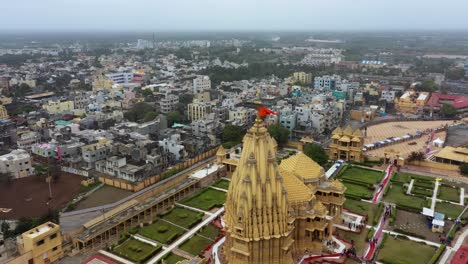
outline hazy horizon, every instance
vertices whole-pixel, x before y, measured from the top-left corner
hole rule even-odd
[[[336,31],[463,31],[468,29],[468,24],[465,20],[468,1],[456,0],[437,1],[433,0],[413,0],[409,1],[399,0],[313,0],[293,0],[289,1],[271,0],[250,1],[246,0],[181,0],[167,1],[135,0],[131,1],[117,0],[82,0],[78,1],[56,0],[17,0],[3,5],[3,11],[0,20],[0,31],[9,33],[14,32],[126,32],[149,32],[153,31],[162,32],[176,31],[180,32],[253,31],[283,31],[287,32]]]

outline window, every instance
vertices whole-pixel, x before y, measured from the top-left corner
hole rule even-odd
[[[57,247],[55,247],[51,250],[55,251],[59,248]]]
[[[53,239],[57,237],[57,233],[55,233],[51,235],[50,238],[51,239]]]
[[[44,239],[40,240],[35,244],[38,246],[40,246],[44,244],[44,240],[42,240]]]

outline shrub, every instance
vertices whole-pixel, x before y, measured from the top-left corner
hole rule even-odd
[[[135,227],[131,229],[128,231],[130,234],[136,234],[139,230],[139,228],[137,227]]]
[[[375,228],[373,227],[371,227],[368,232],[367,235],[367,239],[368,241],[372,239],[374,235],[375,232]]]
[[[184,213],[180,213],[179,215],[178,213],[178,217],[182,219],[184,219],[188,217],[188,214]]]
[[[429,264],[433,264],[437,263],[437,262],[444,251],[446,247],[446,245],[442,244],[444,245],[442,245],[438,248],[436,252],[432,257],[429,262]]]
[[[380,203],[378,207],[377,213],[374,216],[372,223],[372,225],[376,226],[380,218],[383,211],[383,203]]]
[[[130,236],[128,233],[123,233],[125,234],[122,234],[118,241],[119,244],[121,244],[127,240]]]
[[[168,231],[168,227],[166,226],[159,226],[157,229],[158,232],[160,233],[164,233]]]
[[[461,226],[457,225],[453,227],[448,234],[448,238],[452,239],[454,238],[456,233],[460,228],[460,227]]]
[[[395,208],[394,207],[391,211],[391,215],[389,219],[389,224],[392,225],[396,219],[397,215],[397,209]]]
[[[388,238],[389,235],[386,233],[385,232],[381,243],[378,248],[379,250],[382,249],[385,243]]]

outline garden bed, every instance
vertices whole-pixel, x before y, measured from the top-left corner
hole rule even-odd
[[[437,248],[422,243],[411,241],[407,239],[399,238],[401,237],[395,239],[393,236],[389,236],[378,253],[377,260],[383,263],[400,263],[423,264],[427,264],[435,253]]]
[[[450,201],[458,203],[460,202],[460,196],[459,192],[456,188],[448,187],[450,186],[441,185],[443,186],[439,186],[439,190],[437,198],[443,200]]]
[[[122,244],[115,247],[112,251],[118,255],[137,263],[143,263],[158,252],[161,248],[160,244],[156,247],[132,238],[127,240]]]
[[[340,174],[340,178],[345,179],[347,179],[364,183],[371,184],[375,184],[381,181],[383,177],[383,172],[382,172],[355,167],[348,167]]]
[[[403,186],[392,184],[391,188],[389,189],[387,194],[384,198],[384,201],[394,203],[399,207],[406,210],[417,212],[422,212],[422,208],[427,204],[426,199],[416,196],[406,195],[406,190]]]
[[[203,213],[194,211],[180,207],[176,207],[170,211],[166,214],[161,216],[161,218],[174,224],[187,228],[187,229],[193,226],[201,221],[204,215]]]
[[[180,249],[189,253],[195,256],[199,255],[207,246],[211,245],[214,241],[205,238],[197,235],[194,235],[193,237],[186,241],[179,247]]]
[[[212,186],[215,187],[223,189],[228,190],[229,188],[230,181],[223,179],[219,179],[219,180],[215,182]]]
[[[439,213],[445,214],[445,216],[451,218],[451,219],[455,219],[460,215],[464,208],[461,206],[445,202],[437,202],[436,204],[435,211]]]
[[[185,230],[181,228],[158,219],[157,221],[150,225],[141,229],[139,232],[139,234],[146,237],[164,244],[168,244],[174,240],[185,232]]]
[[[222,207],[226,199],[226,194],[225,192],[209,188],[206,188],[201,191],[193,196],[186,199],[182,202],[182,204],[203,210],[208,211],[215,207]]]
[[[346,187],[345,196],[357,199],[364,199],[368,200],[372,198],[373,192],[373,191],[366,187],[358,184],[354,184],[350,182],[343,182],[343,183]]]
[[[344,204],[344,208],[352,212],[363,215],[367,215],[367,222],[370,223],[374,217],[377,211],[378,206],[375,204],[360,201],[351,199],[347,199]]]

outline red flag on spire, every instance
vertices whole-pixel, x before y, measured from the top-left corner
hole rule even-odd
[[[278,115],[278,113],[274,111],[273,111],[270,109],[262,106],[261,105],[258,109],[259,116],[262,117],[263,117],[267,115]]]

